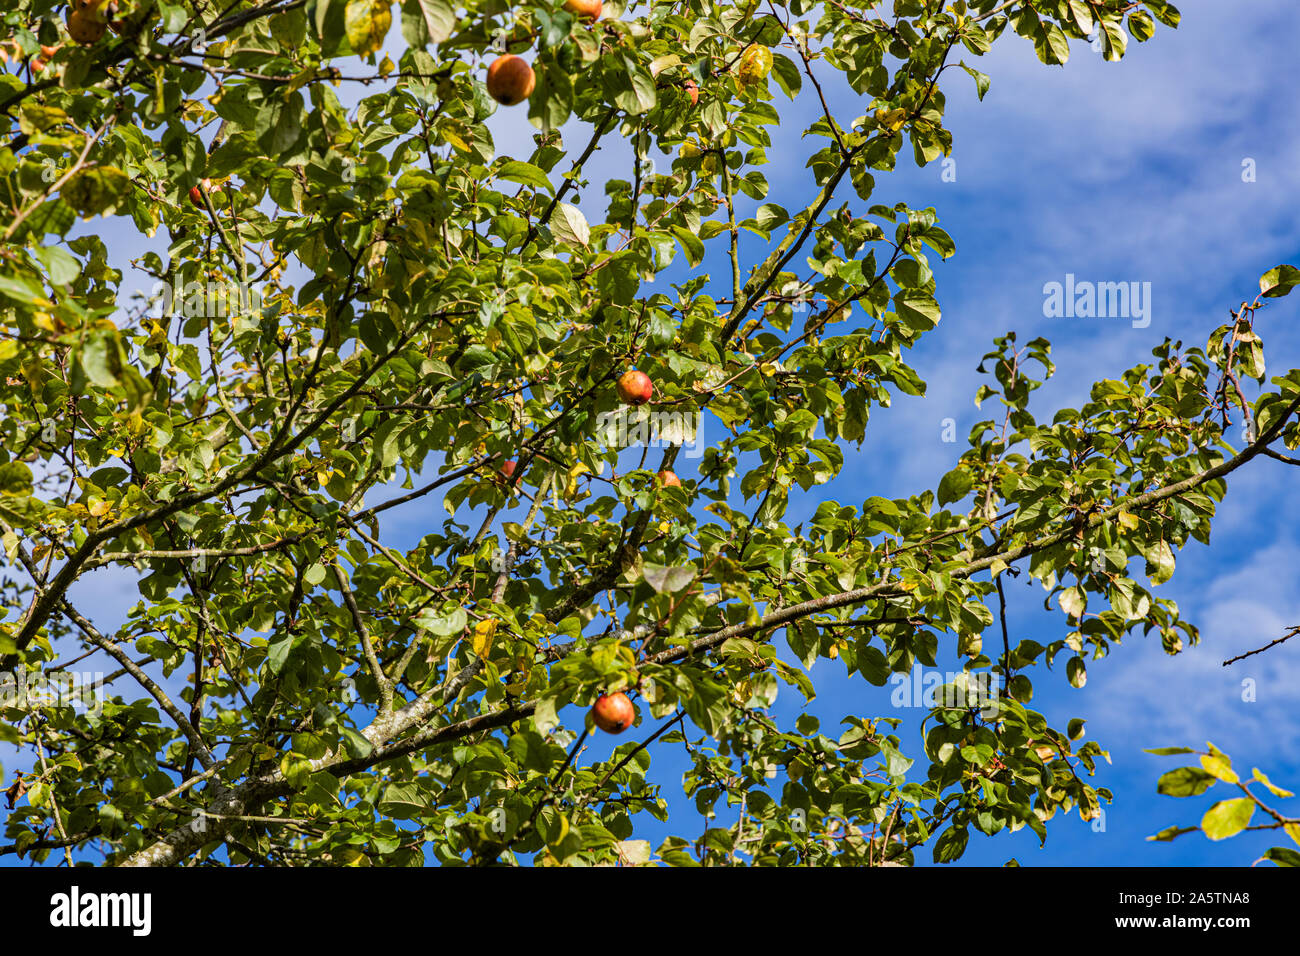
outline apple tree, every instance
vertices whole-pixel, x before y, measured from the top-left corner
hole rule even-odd
[[[1112,61],[1180,15],[1164,0],[899,0],[589,3],[420,0],[14,1],[6,7],[0,86],[0,429],[0,518],[5,564],[0,740],[24,758],[6,781],[5,855],[111,864],[907,864],[960,858],[972,834],[1045,827],[1059,813],[1093,817],[1110,794],[1088,782],[1104,748],[1076,721],[1054,728],[1031,704],[1048,665],[1080,687],[1088,664],[1135,632],[1154,633],[1173,654],[1198,636],[1174,603],[1156,594],[1186,544],[1203,541],[1233,471],[1299,441],[1300,370],[1267,377],[1256,313],[1300,278],[1281,266],[1202,348],[1166,341],[1147,362],[1094,386],[1087,404],[1038,420],[1029,398],[1053,368],[1049,343],[1001,337],[984,358],[979,402],[993,409],[936,489],[841,504],[820,491],[892,398],[925,393],[907,351],[940,324],[934,263],[956,252],[934,210],[873,203],[876,178],[946,156],[945,89],[992,82],[974,66],[994,43],[1029,43],[1044,64],[1059,65],[1087,37]],[[965,663],[917,729],[871,710],[872,691],[943,651]],[[834,659],[863,687],[863,709],[830,728],[809,714],[779,720],[775,694],[815,695],[806,665]],[[1051,645],[1007,641],[1002,584],[1013,575],[1038,581],[1061,617]],[[592,702],[621,694],[634,704],[637,721],[610,755],[592,759]],[[107,675],[97,707],[12,692],[82,669]],[[674,445],[621,440],[654,422],[701,427],[711,441],[697,460]],[[772,165],[807,171],[807,195],[770,195]],[[773,131],[798,122],[804,156],[775,155]],[[139,594],[119,621],[94,605],[105,592]],[[678,785],[655,768],[670,752],[688,765]],[[591,169],[613,155],[625,172],[598,180]],[[1234,450],[1243,418],[1255,438]]]

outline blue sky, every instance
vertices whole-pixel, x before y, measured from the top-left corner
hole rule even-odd
[[[916,366],[930,387],[925,400],[906,400],[874,419],[861,453],[850,457],[844,478],[855,494],[894,494],[936,483],[960,449],[939,442],[938,420],[956,417],[959,436],[982,417],[972,405],[977,361],[992,338],[1006,330],[1052,339],[1058,375],[1035,396],[1040,418],[1063,405],[1077,407],[1091,382],[1143,361],[1165,336],[1199,345],[1243,298],[1254,297],[1259,273],[1280,262],[1296,262],[1300,233],[1292,213],[1300,116],[1280,107],[1300,77],[1294,53],[1295,4],[1252,0],[1230,5],[1187,1],[1180,30],[1160,32],[1116,65],[1076,42],[1066,68],[1044,67],[1026,43],[1008,36],[980,66],[994,81],[983,103],[951,82],[946,85],[958,178],[945,184],[932,167],[879,181],[911,206],[934,205],[957,244],[957,256],[937,270],[944,323],[917,350]],[[1096,781],[1116,792],[1101,834],[1075,819],[1058,821],[1042,851],[1031,834],[972,839],[963,863],[1000,863],[1014,855],[1024,864],[1206,865],[1247,863],[1278,839],[1248,835],[1217,845],[1194,833],[1171,844],[1146,843],[1143,838],[1173,823],[1193,824],[1212,800],[1179,801],[1155,795],[1155,779],[1178,759],[1141,754],[1142,747],[1217,744],[1241,767],[1262,766],[1276,781],[1300,783],[1300,744],[1294,719],[1300,664],[1289,646],[1224,669],[1222,660],[1267,642],[1300,620],[1297,536],[1293,472],[1271,460],[1234,477],[1208,550],[1197,545],[1181,554],[1178,572],[1158,593],[1173,598],[1202,629],[1202,645],[1169,659],[1155,640],[1134,639],[1091,667],[1083,690],[1037,678],[1035,704],[1059,725],[1072,716],[1087,717],[1089,734],[1112,753]],[[1095,280],[1152,282],[1153,317],[1147,330],[1116,319],[1045,319],[1041,286],[1068,273]],[[1284,299],[1260,321],[1277,372],[1300,361],[1296,303]],[[1042,592],[1017,585],[1010,619],[1043,644],[1065,633],[1061,617],[1041,612]],[[1256,680],[1257,702],[1241,701],[1243,678]],[[1255,160],[1256,182],[1242,182],[1242,161]]]
[[[1130,47],[1124,62],[1108,63],[1079,41],[1066,68],[1041,65],[1027,42],[1008,34],[975,66],[992,76],[992,88],[981,104],[967,75],[951,70],[943,82],[954,140],[955,182],[942,182],[938,163],[918,171],[904,152],[896,173],[878,175],[875,201],[933,207],[957,244],[957,256],[935,267],[944,320],[911,355],[929,391],[873,415],[863,447],[847,449],[844,473],[794,506],[810,512],[825,497],[856,505],[869,495],[902,496],[933,487],[961,453],[969,425],[990,415],[973,407],[979,357],[1007,330],[1052,339],[1058,375],[1035,396],[1039,417],[1082,402],[1090,384],[1141,362],[1166,335],[1199,345],[1242,299],[1253,297],[1259,274],[1280,262],[1300,263],[1300,227],[1294,219],[1300,116],[1292,104],[1300,73],[1294,52],[1298,15],[1293,0],[1184,1],[1182,27]],[[1191,825],[1217,795],[1182,802],[1155,794],[1155,779],[1179,760],[1142,754],[1143,747],[1216,744],[1243,770],[1259,766],[1281,785],[1300,786],[1300,647],[1285,646],[1224,669],[1222,660],[1266,643],[1300,620],[1300,499],[1284,493],[1295,474],[1277,462],[1258,460],[1234,476],[1209,549],[1196,545],[1181,554],[1174,579],[1159,589],[1202,629],[1202,644],[1170,659],[1154,639],[1134,638],[1089,667],[1087,687],[1073,691],[1062,674],[1036,675],[1034,705],[1059,726],[1077,715],[1111,756],[1093,782],[1116,792],[1101,833],[1074,817],[1052,820],[1045,849],[1031,833],[973,838],[960,865],[999,864],[1014,856],[1024,865],[1234,865],[1248,863],[1280,838],[1247,834],[1217,845],[1194,833],[1171,844],[1147,843],[1144,837],[1174,823]],[[1136,330],[1124,319],[1051,319],[1043,317],[1043,285],[1069,273],[1086,280],[1151,282],[1153,311],[1150,327]],[[893,711],[885,690],[845,677],[836,662],[818,661],[811,671],[820,695],[811,707],[829,733],[844,714],[902,716],[905,753],[918,755],[921,709]],[[771,200],[796,209],[812,195],[798,136],[814,105],[807,93],[792,105],[776,94],[785,119],[769,157],[799,156],[798,168],[767,167]],[[1299,301],[1294,297],[1271,303],[1259,320],[1275,372],[1300,365]],[[138,597],[121,572],[102,572],[73,588],[73,602],[97,609],[96,623],[114,628]],[[1043,612],[1041,589],[1010,585],[1012,636],[1046,643],[1066,633],[1062,616]],[[446,516],[439,502],[427,500],[385,514],[385,533],[406,546]],[[582,204],[593,219],[603,214],[603,180],[627,175],[628,157],[612,148],[596,154]],[[524,157],[532,146],[521,108],[500,111],[489,121],[501,153]],[[669,794],[679,791],[680,748],[660,748],[655,774]],[[97,224],[123,265],[144,247],[108,222]],[[827,91],[838,114],[852,118],[867,107],[833,84]],[[676,800],[691,820],[638,835],[698,834],[693,810]],[[801,700],[788,688],[777,702],[778,715],[791,720]],[[941,441],[941,422],[955,418],[959,444]],[[601,756],[614,742],[596,734],[587,757]],[[1241,680],[1254,680],[1256,701],[1242,701]],[[1255,182],[1242,182],[1242,162],[1254,161]],[[586,141],[581,130],[565,131],[570,149]]]

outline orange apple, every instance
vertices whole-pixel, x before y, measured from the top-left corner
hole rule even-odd
[[[665,487],[682,487],[682,482],[671,470],[662,470],[656,475]]]
[[[626,694],[620,692],[612,695],[601,695],[592,707],[593,721],[600,730],[613,734],[621,733],[631,725],[635,718],[635,709]]]
[[[518,465],[517,461],[513,460],[508,460],[502,464],[499,470],[500,475],[508,484],[513,482]]]
[[[601,16],[603,5],[602,0],[565,0],[563,8],[581,19],[593,22]]]
[[[688,80],[682,85],[689,97],[693,106],[698,104],[699,96],[699,90],[697,84],[692,80]]]
[[[620,399],[625,403],[635,406],[640,406],[650,401],[653,393],[653,387],[651,379],[644,372],[633,369],[626,372],[617,380],[616,389]]]
[[[82,45],[92,45],[98,42],[103,37],[107,27],[105,22],[97,18],[93,8],[86,7],[81,9],[74,10],[67,15],[66,23],[69,34],[74,41]]]
[[[505,54],[494,61],[488,68],[486,84],[489,94],[500,103],[507,106],[516,105],[529,97],[535,88],[536,78],[532,67],[520,57],[513,54]]]

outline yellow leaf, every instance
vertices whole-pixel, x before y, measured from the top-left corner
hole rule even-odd
[[[336,861],[338,865],[350,867],[365,867],[370,866],[370,861],[363,851],[355,847],[345,847],[336,854]]]
[[[740,59],[738,73],[738,80],[741,86],[748,86],[758,84],[766,78],[773,64],[772,53],[767,47],[751,43]]]
[[[488,618],[479,622],[475,626],[472,642],[472,648],[477,656],[485,658],[490,650],[498,625],[498,620],[494,618]]]
[[[909,113],[904,109],[887,109],[883,108],[875,112],[875,118],[880,125],[893,132],[900,130],[906,122]]]
[[[389,0],[350,0],[345,9],[345,26],[347,38],[354,53],[358,56],[366,56],[380,49],[391,24],[391,10]]]
[[[578,488],[578,479],[581,475],[590,471],[590,470],[584,463],[580,462],[569,468],[565,494],[567,498],[572,498],[577,494]]]
[[[471,152],[471,147],[460,134],[458,130],[450,124],[444,124],[440,131],[443,137],[455,148],[463,152],[467,153]]]
[[[291,79],[286,88],[286,93],[291,93],[318,77],[320,72],[315,66],[302,69]]]
[[[1253,775],[1254,779],[1264,784],[1270,791],[1274,795],[1281,798],[1290,798],[1296,795],[1292,792],[1276,785],[1258,768],[1253,768]]]
[[[1231,768],[1230,760],[1223,754],[1216,753],[1201,756],[1200,761],[1205,770],[1217,779],[1230,784],[1238,783],[1239,777]]]
[[[616,851],[621,861],[627,865],[649,865],[652,849],[649,840],[625,840],[615,844]]]

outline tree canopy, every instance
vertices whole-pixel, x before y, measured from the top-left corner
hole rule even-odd
[[[0,655],[11,675],[109,672],[101,707],[0,700],[0,740],[35,756],[9,786],[5,854],[122,864],[905,864],[959,859],[972,833],[1045,828],[1058,813],[1093,818],[1110,794],[1088,782],[1103,748],[1076,719],[1057,729],[1030,705],[1048,664],[1082,687],[1088,663],[1132,633],[1156,634],[1171,655],[1198,639],[1195,626],[1159,593],[1184,545],[1204,541],[1233,471],[1300,443],[1300,370],[1268,376],[1256,313],[1300,281],[1295,267],[1277,267],[1202,347],[1166,340],[1147,361],[1093,386],[1088,403],[1038,419],[1029,399],[1054,368],[1047,340],[996,339],[977,401],[992,410],[934,491],[841,504],[819,494],[891,399],[925,393],[907,352],[941,321],[933,264],[956,251],[935,210],[872,203],[877,181],[901,161],[927,165],[950,153],[944,87],[991,83],[974,65],[996,43],[1029,42],[1044,64],[1059,65],[1087,37],[1112,61],[1180,15],[1164,0],[606,2],[594,20],[585,4],[359,0],[13,2],[7,11],[0,107],[3,249],[0,270],[0,519],[7,569]],[[779,687],[813,697],[807,664],[833,658],[869,687],[934,662],[941,645],[958,648],[965,665],[916,731],[888,714],[850,714],[833,730],[807,714],[782,727],[770,711]],[[1040,581],[1061,625],[1051,644],[1006,641],[1002,581],[1014,574]],[[596,698],[625,692],[637,721],[606,760],[583,755]],[[71,592],[96,576],[140,590],[125,623],[108,630]],[[1165,791],[1188,796],[1235,775],[1214,751]],[[531,92],[522,86],[489,91],[487,66],[507,54],[528,61]],[[685,748],[691,764],[671,800],[651,763],[664,747]],[[774,201],[764,167],[807,168],[810,195]],[[485,119],[508,110],[528,147],[499,154]],[[594,182],[587,167],[598,148],[626,152],[627,177]],[[805,156],[769,155],[775,126],[804,125]],[[708,435],[698,459],[671,442],[634,442],[652,422],[662,436]],[[1236,802],[1211,820],[1216,838],[1246,826]],[[834,115],[828,91],[851,88],[860,115]],[[651,845],[637,834],[650,817],[678,834]],[[633,368],[648,377],[649,401],[624,384]],[[138,233],[140,254],[125,269],[119,243]]]

